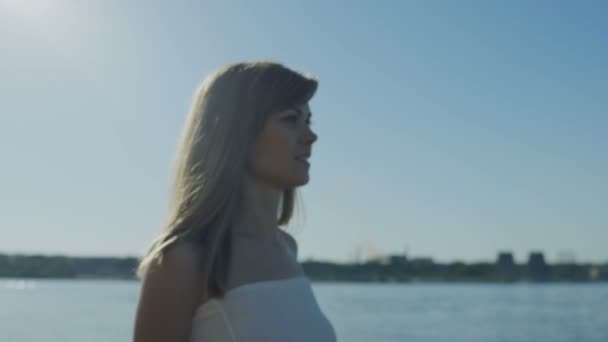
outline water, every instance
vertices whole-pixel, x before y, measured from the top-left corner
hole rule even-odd
[[[550,341],[555,342],[608,341],[608,284],[484,285],[313,283],[313,287],[322,309],[335,326],[339,341],[365,342],[376,341],[389,341],[512,342]],[[48,342],[131,341],[133,323],[139,292],[139,283],[134,281],[101,280],[50,280],[0,279],[0,342],[18,342],[43,341]]]
[[[359,284],[318,286],[318,299],[336,327],[340,340],[347,341],[431,341],[470,342],[474,341],[513,342],[551,341],[556,342],[608,341],[608,284],[546,285],[521,284],[513,285],[428,285]]]

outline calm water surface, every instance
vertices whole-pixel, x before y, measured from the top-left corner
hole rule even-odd
[[[335,327],[339,341],[365,342],[376,341],[448,341],[452,342],[493,341],[535,342],[540,341],[564,342],[585,341],[608,342],[608,284],[518,284],[514,285],[392,284],[314,283],[313,287],[320,305]],[[48,280],[0,279],[0,341],[13,342],[43,341],[48,342],[131,341],[134,317],[139,293],[140,282],[109,280]]]

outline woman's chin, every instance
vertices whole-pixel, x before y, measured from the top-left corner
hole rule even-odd
[[[309,178],[308,174],[305,175],[294,179],[294,186],[292,187],[299,187],[305,185],[309,183]]]

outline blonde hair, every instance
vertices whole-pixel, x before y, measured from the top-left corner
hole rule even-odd
[[[207,77],[196,91],[178,146],[174,168],[173,184],[167,220],[160,233],[151,243],[138,265],[136,276],[142,280],[150,266],[162,264],[164,254],[168,247],[179,241],[190,241],[202,246],[203,256],[201,273],[207,284],[206,290],[221,297],[225,294],[230,248],[229,229],[241,208],[242,194],[248,158],[251,148],[271,113],[307,103],[315,93],[318,85],[316,78],[304,75],[275,62],[265,61],[255,61],[227,65]],[[293,214],[296,189],[284,189],[280,202],[277,223],[282,226],[288,224]]]

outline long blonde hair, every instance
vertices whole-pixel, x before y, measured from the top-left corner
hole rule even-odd
[[[168,247],[179,241],[195,242],[203,247],[202,276],[207,282],[206,291],[221,297],[225,294],[230,250],[229,230],[241,207],[248,156],[268,117],[271,113],[304,104],[315,94],[318,84],[315,77],[302,74],[272,61],[255,61],[228,65],[207,77],[196,91],[178,146],[174,168],[173,184],[167,220],[158,236],[154,239],[139,263],[135,276],[142,280],[150,266],[162,264],[164,254]],[[279,226],[288,225],[293,213],[296,189],[284,189],[280,202],[277,220]]]

